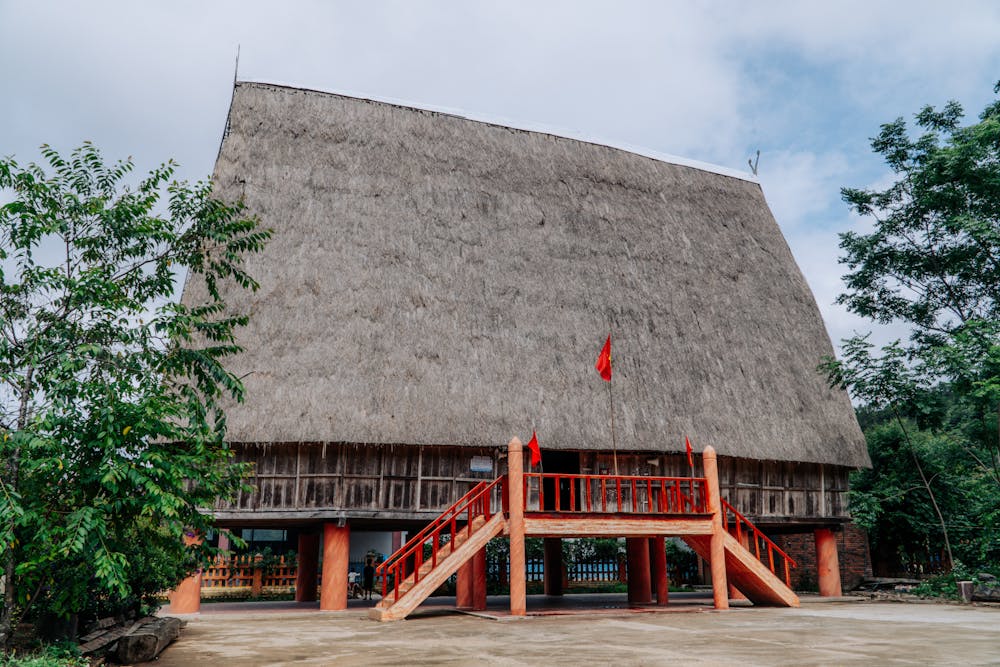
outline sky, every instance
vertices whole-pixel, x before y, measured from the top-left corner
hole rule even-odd
[[[67,2],[0,0],[0,154],[26,162],[39,160],[38,147],[45,142],[66,153],[86,139],[95,142],[109,159],[131,156],[142,173],[171,158],[180,164],[179,176],[195,181],[210,176],[222,134],[239,50],[239,78],[397,99],[525,124],[536,124],[748,172],[747,160],[760,151],[758,181],[815,296],[834,344],[855,332],[875,331],[876,342],[906,335],[902,327],[875,327],[833,303],[842,289],[838,233],[869,230],[872,222],[854,216],[840,198],[840,187],[878,187],[891,183],[891,175],[869,146],[881,123],[912,116],[924,105],[958,100],[972,119],[994,97],[993,86],[1000,78],[1000,3],[993,1],[731,1],[563,2],[552,1],[286,2]]]

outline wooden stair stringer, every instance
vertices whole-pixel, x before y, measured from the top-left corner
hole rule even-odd
[[[369,618],[381,621],[390,621],[403,619],[425,600],[429,595],[488,543],[491,539],[502,532],[507,524],[503,513],[498,512],[459,546],[438,562],[437,566],[427,571],[417,583],[403,593],[397,600],[383,607],[384,600],[369,610]]]
[[[453,550],[469,539],[466,529],[461,528],[453,541],[440,545],[437,558],[442,561],[450,555]],[[412,573],[398,585],[398,593],[400,597],[414,587],[417,578],[416,574]],[[485,517],[479,516],[472,520],[472,535],[487,523]],[[417,571],[421,579],[434,567],[431,561],[424,561]],[[390,597],[385,597],[374,606],[381,609],[391,606]]]
[[[748,598],[754,605],[766,606],[799,607],[799,599],[795,593],[751,552],[730,534],[726,532],[724,542],[727,580]],[[701,558],[710,561],[711,535],[692,535],[681,537]]]

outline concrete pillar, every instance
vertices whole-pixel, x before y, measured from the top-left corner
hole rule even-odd
[[[713,590],[713,598],[715,609],[729,609],[726,571],[725,564],[725,539],[726,535],[722,522],[722,511],[717,462],[717,456],[713,447],[708,446],[704,449],[703,456],[704,474],[707,481],[708,491],[708,509],[712,514],[712,534],[710,548],[710,565]]]
[[[649,538],[652,579],[653,586],[655,593],[657,605],[664,606],[668,604],[669,592],[665,543],[665,538],[661,536]]]
[[[814,531],[816,550],[816,560],[817,564],[819,592],[822,597],[842,597],[842,590],[836,539],[831,529],[818,529]]]
[[[298,537],[297,569],[295,587],[295,602],[312,602],[317,600],[317,579],[320,535],[315,532],[301,532]]]
[[[322,583],[320,595],[320,609],[327,611],[343,610],[347,608],[347,591],[349,560],[350,530],[349,525],[339,526],[334,522],[324,522],[323,545]]]
[[[562,538],[543,538],[543,553],[544,591],[545,595],[556,596],[563,596],[563,577]]]
[[[519,439],[514,436],[508,444],[508,483],[509,509],[508,517],[510,552],[510,603],[512,616],[524,616],[526,612],[526,581],[524,507],[523,450],[523,445]]]
[[[652,599],[650,558],[648,538],[626,538],[627,576],[627,584],[628,602],[633,605],[642,604],[650,604]]]
[[[180,582],[168,595],[171,613],[180,614],[187,614],[200,613],[200,594],[202,575],[202,570],[198,570]],[[182,538],[185,548],[202,544],[202,536],[192,531],[186,531]]]

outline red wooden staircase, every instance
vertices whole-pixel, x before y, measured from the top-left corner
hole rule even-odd
[[[796,567],[795,561],[791,558],[753,524],[726,501],[722,499],[723,526],[726,531],[724,543],[727,581],[734,586],[756,605],[799,607],[799,600],[790,587],[790,569]],[[711,535],[692,535],[682,538],[703,559],[709,559]]]
[[[399,620],[404,618],[492,539],[504,530],[506,521],[503,511],[494,511],[494,503],[506,478],[501,476],[492,482],[481,482],[376,568],[383,581],[382,600],[368,612],[370,618],[382,621]]]
[[[790,587],[790,570],[797,564],[734,507],[719,497],[714,450],[706,450],[706,477],[685,478],[596,475],[525,474],[520,471],[520,451],[509,459],[517,464],[510,475],[478,484],[377,568],[383,581],[382,600],[368,613],[372,619],[386,621],[403,619],[494,537],[502,533],[511,534],[511,614],[524,614],[523,571],[515,594],[514,580],[524,565],[514,566],[515,535],[523,548],[523,536],[570,537],[592,536],[633,537],[679,536],[701,557],[712,563],[713,542],[725,569],[716,563],[712,570],[719,575],[713,587],[716,607],[728,606],[724,582],[732,584],[755,604],[797,607],[800,601]],[[552,497],[546,502],[545,487],[551,489]]]

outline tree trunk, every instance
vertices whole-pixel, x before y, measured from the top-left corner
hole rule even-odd
[[[922,468],[920,461],[909,437],[908,432],[895,406],[893,406],[893,412],[902,432],[920,477],[925,488],[929,495],[930,500],[934,510],[937,515],[943,535],[946,550],[948,558],[948,567],[949,571],[953,568],[954,562],[947,527],[942,513],[938,505],[934,494]]]
[[[175,617],[163,617],[155,620],[120,638],[116,650],[118,660],[123,664],[133,664],[151,661],[173,641],[179,636],[182,624],[181,620]]]
[[[0,651],[7,652],[13,637],[15,588],[14,573],[16,562],[16,556],[12,545],[5,545],[4,554],[4,592],[3,607],[0,613]],[[23,431],[26,427],[29,415],[28,410],[32,387],[33,368],[28,368],[22,388],[17,425],[17,431]],[[15,446],[6,465],[7,478],[4,482],[10,490],[17,491],[18,487],[20,456],[20,446]],[[13,529],[13,517],[10,523]]]

